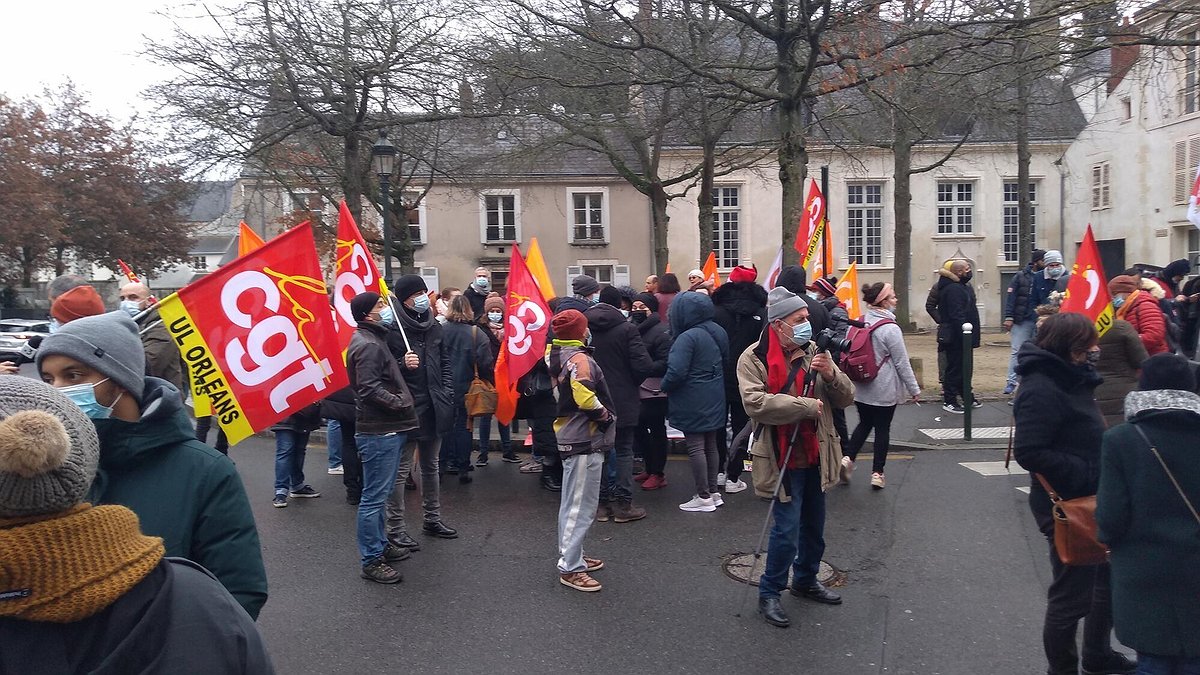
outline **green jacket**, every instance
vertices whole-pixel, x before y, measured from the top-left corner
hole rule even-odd
[[[167,556],[184,557],[210,570],[251,617],[256,619],[267,598],[267,583],[255,521],[240,477],[229,458],[197,440],[177,389],[165,381],[147,377],[142,404],[142,417],[136,424],[116,419],[94,420],[101,444],[100,466],[88,499],[95,504],[120,504],[136,512],[144,534],[163,538]]]
[[[1162,656],[1200,658],[1200,527],[1150,449],[1131,423],[1111,428],[1104,434],[1096,516],[1101,539],[1111,547],[1111,580],[1114,623],[1119,641],[1135,650]],[[1125,403],[1125,417],[1149,437],[1193,504],[1200,507],[1200,449],[1195,440],[1200,431],[1200,396],[1187,391],[1159,390],[1129,393]]]

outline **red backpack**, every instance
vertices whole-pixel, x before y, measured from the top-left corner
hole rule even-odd
[[[872,338],[873,331],[881,326],[897,323],[889,319],[885,319],[866,327],[850,326],[847,336],[850,346],[842,355],[840,367],[853,382],[868,382],[874,380],[878,374],[880,367],[890,359],[890,354],[877,364]]]

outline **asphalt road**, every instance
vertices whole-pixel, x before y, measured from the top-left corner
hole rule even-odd
[[[888,489],[874,493],[867,484],[870,469],[864,464],[852,485],[830,491],[826,560],[846,574],[843,606],[829,607],[784,596],[794,626],[786,631],[768,626],[756,616],[754,598],[721,571],[724,556],[753,550],[767,507],[749,491],[727,497],[725,508],[711,514],[680,512],[676,505],[690,497],[686,462],[670,461],[668,489],[636,495],[651,515],[632,524],[595,523],[587,551],[606,560],[601,593],[584,594],[562,587],[556,579],[554,542],[557,496],[539,489],[535,477],[518,474],[517,465],[496,462],[475,472],[475,483],[464,486],[449,476],[443,484],[444,520],[462,533],[456,541],[433,540],[416,533],[424,548],[399,566],[406,580],[397,586],[381,586],[359,579],[352,507],[345,505],[339,477],[327,475],[323,448],[314,448],[306,463],[311,483],[325,495],[317,500],[294,500],[288,509],[271,508],[273,442],[255,438],[232,449],[256,511],[270,582],[270,597],[259,622],[279,672],[326,673],[405,671],[425,673],[700,672],[719,671],[813,673],[1011,674],[1041,672],[1040,624],[1049,569],[1044,540],[1036,531],[1019,486],[1028,485],[1027,476],[985,476],[961,466],[960,462],[1001,460],[1002,450],[929,451],[895,457],[887,464]],[[408,493],[410,513],[420,513],[415,493]]]

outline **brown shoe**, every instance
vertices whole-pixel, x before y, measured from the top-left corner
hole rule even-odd
[[[590,573],[598,571],[604,568],[604,562],[600,559],[583,556],[583,559],[587,567],[586,566],[585,572]]]
[[[645,510],[641,507],[633,506],[631,501],[618,501],[616,506],[613,510],[613,521],[617,523],[627,523],[645,518],[647,514]]]
[[[600,591],[602,587],[600,583],[593,578],[585,571],[576,572],[560,574],[560,582],[565,586],[584,592],[591,592]]]
[[[601,501],[598,506],[596,513],[596,521],[601,522],[607,522],[613,517],[613,510],[609,502]]]

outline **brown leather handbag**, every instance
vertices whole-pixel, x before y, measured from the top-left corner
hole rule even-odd
[[[479,377],[478,360],[472,355],[474,363],[474,377],[464,396],[464,406],[469,418],[495,414],[498,397],[496,388],[493,384]],[[472,327],[472,345],[475,345],[475,336],[474,327]]]
[[[1054,545],[1059,558],[1066,566],[1084,566],[1101,564],[1107,562],[1109,553],[1107,547],[1098,540],[1098,527],[1095,516],[1097,503],[1095,495],[1091,495],[1067,500],[1063,499],[1040,474],[1035,474],[1037,479],[1047,492],[1053,504],[1052,509],[1054,521]]]

